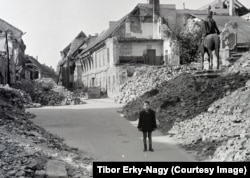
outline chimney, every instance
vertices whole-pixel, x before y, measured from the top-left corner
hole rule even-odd
[[[185,3],[183,3],[183,9],[185,9]]]
[[[113,26],[116,22],[117,21],[109,21],[109,28]]]
[[[159,17],[160,13],[160,4],[159,0],[148,0],[148,3],[152,5],[153,5],[154,10],[153,8],[155,15],[158,15]]]
[[[233,0],[228,0],[230,1],[229,4],[229,14],[230,16],[234,16],[235,14],[235,1]]]

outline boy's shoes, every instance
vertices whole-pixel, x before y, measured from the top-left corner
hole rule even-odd
[[[147,144],[144,144],[144,150],[142,151],[146,152],[147,150]]]
[[[154,152],[153,147],[152,149],[152,144],[149,144],[149,151]]]
[[[152,148],[150,148],[149,151],[154,152],[154,149]]]

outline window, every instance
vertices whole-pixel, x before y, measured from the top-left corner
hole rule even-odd
[[[100,54],[99,52],[98,55],[99,67],[101,67],[101,63]]]
[[[99,67],[97,65],[97,53],[95,53],[95,68]]]
[[[110,75],[108,78],[108,89],[112,88],[110,86]]]
[[[110,61],[109,57],[110,58],[109,48],[107,48],[107,61],[108,65]]]
[[[115,84],[115,74],[113,77],[113,84]]]

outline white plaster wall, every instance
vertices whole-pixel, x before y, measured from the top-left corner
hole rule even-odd
[[[150,49],[155,49],[156,51],[156,56],[162,56],[163,54],[162,47],[162,43],[160,42],[154,43],[156,42],[151,43],[153,42],[149,42],[145,43],[132,43],[132,52],[131,56],[142,56],[145,51],[145,50]],[[153,46],[151,47],[149,49],[149,46]]]
[[[91,69],[87,71],[88,72],[82,74],[82,79],[85,84],[85,85],[90,86],[92,78],[95,78],[94,86],[100,86],[102,90],[106,89],[107,80],[108,70],[110,67],[114,65],[114,61],[113,50],[114,52],[113,46],[114,48],[113,42],[113,38],[110,38],[105,41],[105,43],[106,45],[100,49],[94,52],[93,53],[92,55],[93,61]],[[109,62],[108,59],[108,49],[109,51]],[[97,62],[97,66],[96,64]]]
[[[136,33],[131,31],[130,27],[130,23],[128,22],[126,22],[125,26],[126,30],[126,34],[130,34],[131,37],[142,38],[158,39],[160,38],[159,31],[160,26],[160,22],[154,23],[156,24],[150,23],[141,23],[142,33]]]
[[[168,62],[166,58],[166,54],[168,56],[168,60],[169,60],[171,56],[171,52],[170,39],[165,39],[163,43],[163,52],[164,60],[164,64],[168,64]],[[166,52],[167,50],[167,54]]]

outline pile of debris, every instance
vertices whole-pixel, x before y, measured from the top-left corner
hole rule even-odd
[[[175,123],[173,127],[170,131],[178,141],[180,143],[189,149],[197,148],[196,149],[199,155],[205,156],[209,158],[213,161],[243,161],[250,160],[250,104],[250,79],[245,86],[231,93],[232,92],[227,93],[227,96],[214,102],[208,109],[207,112],[202,113],[191,120],[187,120],[177,123]]]
[[[57,106],[61,105],[80,104],[84,104],[84,101],[80,100],[80,98],[73,95],[73,92],[72,92],[68,90],[64,87],[63,86],[59,86],[55,83],[53,79],[49,78],[41,78],[43,79],[38,79],[34,81],[24,80],[20,82],[13,86],[14,87],[23,90],[28,93],[31,97],[33,103],[40,103],[27,106],[28,107],[36,107],[40,105],[38,104],[45,106]]]
[[[198,69],[196,68],[184,66],[174,66],[170,67],[164,66],[154,66],[150,67],[144,68],[141,71],[139,67],[135,73],[134,76],[119,88],[119,94],[117,99],[116,97],[116,102],[121,103],[127,103],[134,100],[139,97],[146,92],[152,89],[157,89],[162,87],[162,82],[170,80],[184,72],[191,73],[192,73]]]
[[[243,75],[246,74],[248,74],[250,70],[250,54],[248,53],[244,53],[241,58],[236,61],[225,73],[226,74],[235,73],[239,73]]]
[[[71,148],[64,144],[62,139],[49,133],[40,127],[33,124],[31,120],[34,116],[34,115],[25,112],[23,103],[28,99],[18,90],[6,87],[0,89],[0,158],[0,177],[43,177],[48,176],[49,164],[50,160],[58,160],[66,166],[64,168],[69,177],[79,177],[84,176],[89,177],[90,173],[88,169],[92,159],[89,155],[74,148]]]
[[[138,114],[142,107],[142,102],[146,100],[150,101],[152,108],[157,111],[157,118],[159,122],[159,128],[166,134],[172,134],[185,148],[198,151],[199,156],[205,156],[204,159],[210,158],[214,160],[231,160],[240,161],[249,160],[249,135],[247,134],[250,130],[249,119],[250,114],[249,109],[250,106],[249,101],[250,97],[249,88],[250,71],[247,65],[242,66],[242,64],[249,64],[250,58],[250,54],[248,53],[231,67],[216,78],[210,78],[198,77],[189,73],[184,73],[168,81],[162,82],[160,88],[155,88],[145,93],[139,98],[130,102],[123,108],[123,112],[126,118],[130,120],[134,120],[138,119]]]
[[[210,105],[206,112],[200,114],[191,120],[187,120],[174,124],[173,128],[170,131],[178,141],[180,143],[189,149],[193,149],[197,150],[200,157],[205,156],[204,158],[214,161],[250,161],[250,119],[250,79],[245,84],[245,85],[232,92],[230,91],[226,92],[225,96]],[[250,55],[247,53],[229,69],[225,73],[226,76],[232,73],[237,73],[243,76],[249,76],[250,72],[250,66],[248,65],[250,62]],[[225,86],[226,88],[230,88],[230,86]]]
[[[28,105],[32,103],[32,99],[31,99],[30,95],[23,91],[19,89],[15,89],[8,86],[10,85],[6,85],[4,86],[0,86],[0,96],[2,99],[6,98],[6,100],[2,100],[0,103],[2,105],[9,103],[14,106],[17,107],[22,108],[24,104],[25,105]],[[9,92],[6,92],[7,91]],[[19,97],[20,96],[22,97]]]

